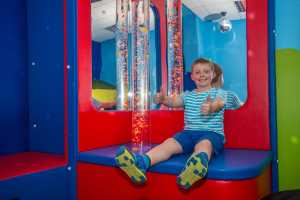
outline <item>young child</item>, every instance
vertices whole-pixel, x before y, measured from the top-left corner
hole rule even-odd
[[[148,168],[158,163],[169,159],[172,155],[184,153],[192,153],[187,162],[184,169],[177,177],[177,183],[183,188],[188,189],[196,182],[206,176],[208,168],[209,161],[213,155],[218,155],[223,149],[225,139],[224,136],[223,118],[225,109],[236,108],[240,107],[240,101],[233,93],[229,93],[219,88],[222,86],[221,82],[216,83],[212,82],[215,77],[218,80],[222,79],[222,69],[218,76],[215,75],[215,64],[205,59],[201,58],[194,61],[192,68],[191,78],[195,83],[196,87],[193,91],[189,91],[180,96],[171,98],[160,92],[156,97],[156,102],[171,107],[184,107],[184,130],[176,134],[171,138],[166,139],[162,144],[156,146],[146,153],[141,155],[129,152],[124,146],[120,147],[115,157],[117,165],[136,183],[143,183],[147,180],[145,173]],[[232,95],[230,102],[227,101],[228,95]]]

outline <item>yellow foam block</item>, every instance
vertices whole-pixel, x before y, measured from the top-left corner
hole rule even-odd
[[[92,95],[97,101],[102,102],[112,102],[116,101],[116,90],[114,89],[93,89],[92,91]]]

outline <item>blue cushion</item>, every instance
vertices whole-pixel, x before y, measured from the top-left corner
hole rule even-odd
[[[261,174],[264,169],[270,164],[271,158],[271,151],[251,150],[229,149],[225,149],[222,153],[212,159],[209,164],[208,174],[207,177],[211,179],[228,180],[237,180],[253,178]],[[114,156],[119,146],[111,146],[109,147],[101,148],[89,151],[79,153],[79,160],[96,164],[104,165],[109,166],[115,166]],[[170,174],[178,175],[182,170],[189,155],[177,155],[166,161],[160,163],[154,166],[149,169],[150,172],[154,172]]]

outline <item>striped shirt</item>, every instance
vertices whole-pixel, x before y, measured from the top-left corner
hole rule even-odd
[[[215,132],[224,136],[224,113],[225,109],[236,109],[241,106],[241,102],[235,93],[216,88],[212,88],[209,90],[201,93],[194,91],[196,90],[191,91],[187,91],[183,93],[182,98],[184,106],[184,130],[211,131]],[[220,97],[224,102],[224,107],[217,112],[209,114],[210,115],[205,115],[201,113],[201,108],[202,104],[207,101],[208,96],[213,102],[216,97]]]

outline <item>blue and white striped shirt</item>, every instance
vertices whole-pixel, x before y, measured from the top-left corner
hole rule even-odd
[[[194,91],[196,90],[191,91],[187,91],[183,93],[182,98],[184,106],[184,130],[211,131],[215,132],[224,136],[224,113],[225,109],[236,109],[241,106],[241,102],[237,96],[237,95],[230,91],[226,91],[218,88],[212,88],[209,90],[201,93]],[[205,115],[201,113],[201,108],[202,104],[207,101],[208,96],[213,102],[219,96],[224,102],[224,107],[217,112],[209,114],[210,115]]]

